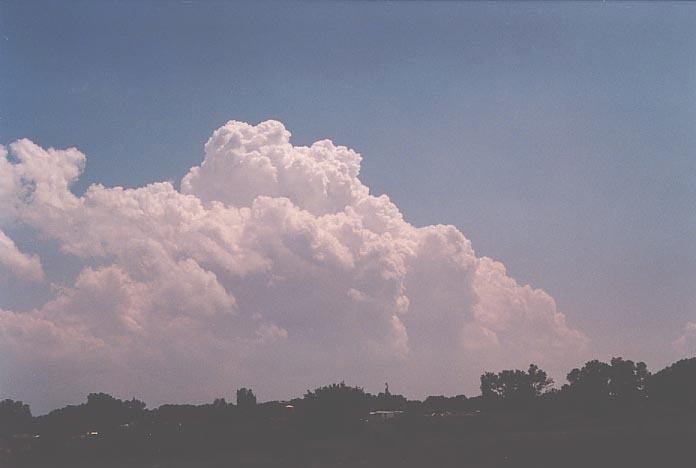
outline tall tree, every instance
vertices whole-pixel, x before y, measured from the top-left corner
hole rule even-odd
[[[362,388],[349,386],[342,382],[338,384],[333,384],[317,388],[313,391],[307,391],[302,401],[301,410],[305,420],[311,429],[327,433],[338,433],[356,430],[369,411],[369,401],[370,397]]]
[[[0,402],[0,434],[7,435],[24,432],[28,427],[32,420],[31,411],[29,405],[22,403],[24,402],[7,399]]]
[[[567,389],[575,401],[587,406],[594,406],[600,409],[612,403],[622,405],[633,404],[642,400],[646,395],[646,387],[649,374],[646,364],[642,362],[636,363],[630,360],[625,360],[620,357],[614,357],[609,364],[596,360],[589,361],[580,369],[574,369],[566,376],[570,384]]]
[[[491,372],[487,372],[481,375],[481,389],[482,395],[487,401],[501,400],[513,403],[521,403],[528,402],[539,396],[545,391],[553,385],[553,380],[548,377],[545,371],[544,371],[534,364],[530,364],[527,372],[519,370],[504,370],[496,374]]]
[[[248,409],[256,407],[257,403],[257,399],[252,390],[243,387],[243,388],[238,389],[236,393],[237,407],[241,409]]]

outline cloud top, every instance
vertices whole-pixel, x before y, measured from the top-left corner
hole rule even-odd
[[[316,215],[343,211],[346,207],[367,196],[368,190],[357,178],[360,168],[361,158],[359,154],[343,146],[335,146],[329,139],[316,142],[310,147],[295,147],[290,142],[290,132],[278,121],[267,121],[255,126],[242,122],[231,121],[214,132],[205,146],[205,158],[201,165],[191,169],[183,179],[181,185],[183,193],[194,195],[205,202],[217,201],[238,207],[249,206],[258,196],[285,197],[293,201],[295,205]]]

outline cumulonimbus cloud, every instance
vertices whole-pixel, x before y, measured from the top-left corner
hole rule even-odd
[[[531,360],[554,367],[573,363],[588,341],[583,333],[569,326],[550,295],[541,290],[518,284],[498,261],[476,256],[469,240],[455,227],[446,225],[419,227],[409,224],[386,195],[374,196],[359,178],[361,155],[326,139],[307,147],[291,145],[290,134],[279,121],[266,121],[256,126],[232,120],[214,132],[206,144],[204,161],[186,174],[178,189],[169,181],[132,189],[91,185],[81,197],[70,192],[87,159],[78,149],[44,149],[25,139],[0,148],[0,222],[17,223],[58,244],[62,253],[83,260],[85,265],[72,284],[55,284],[55,298],[32,311],[0,311],[0,392],[39,402],[59,402],[98,388],[155,402],[188,400],[201,401],[229,393],[238,385],[257,385],[269,397],[289,395],[336,378],[368,384],[388,380],[411,394],[461,392],[484,367],[523,365]],[[42,277],[38,258],[17,252],[12,240],[0,236],[0,260],[4,250],[24,259],[9,266],[30,280]]]

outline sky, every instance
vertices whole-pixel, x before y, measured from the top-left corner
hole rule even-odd
[[[172,401],[205,402],[251,385],[262,400],[295,396],[314,386],[344,380],[376,393],[387,380],[392,390],[415,398],[431,394],[476,394],[479,372],[540,364],[562,385],[565,373],[588,359],[618,356],[644,361],[654,370],[696,352],[696,5],[690,3],[448,2],[0,2],[0,294],[0,396],[29,401],[35,413],[83,400],[90,390],[143,399],[151,405]]]

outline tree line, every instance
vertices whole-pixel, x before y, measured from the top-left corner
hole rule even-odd
[[[430,421],[461,418],[466,419],[475,430],[478,415],[520,415],[522,421],[534,419],[523,415],[563,414],[594,415],[599,418],[629,418],[637,414],[670,414],[693,415],[696,408],[696,358],[681,360],[651,375],[645,364],[617,357],[608,362],[593,360],[567,373],[567,383],[557,388],[544,370],[533,364],[526,370],[515,369],[484,373],[480,378],[480,396],[430,396],[423,400],[410,400],[401,395],[391,393],[387,385],[384,391],[375,395],[343,382],[308,390],[303,396],[284,402],[275,401],[259,403],[251,388],[239,388],[234,405],[221,397],[205,405],[164,405],[150,410],[140,399],[122,400],[105,393],[91,393],[85,403],[63,407],[41,416],[33,416],[28,404],[8,399],[0,402],[0,459],[4,450],[48,454],[80,452],[82,457],[84,450],[115,451],[122,453],[147,453],[198,447],[248,446],[275,438],[277,444],[298,437],[355,434],[370,426],[371,412],[389,413],[399,424],[424,425]]]

